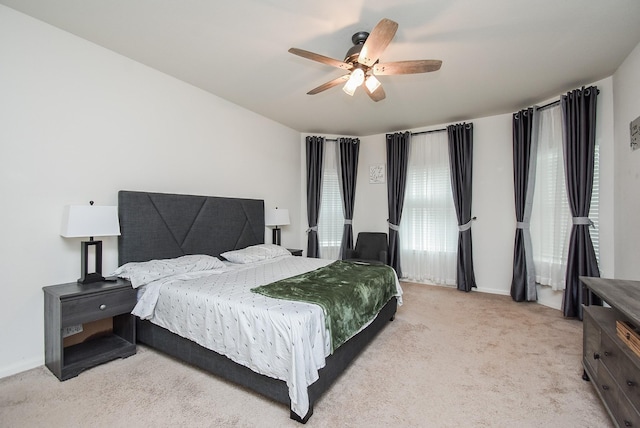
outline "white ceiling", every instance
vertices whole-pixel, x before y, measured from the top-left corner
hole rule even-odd
[[[282,0],[0,0],[3,4],[173,76],[301,132],[362,136],[450,123],[514,111],[611,75],[640,41],[640,0],[324,0],[320,1]],[[312,97],[305,92],[344,73],[338,69],[288,54],[288,48],[296,47],[341,60],[351,45],[352,33],[371,30],[382,17],[399,22],[399,31],[382,56],[381,62],[415,59],[442,59],[441,71],[417,75],[379,76],[388,98],[375,104],[360,88],[352,98],[341,91],[340,85]]]

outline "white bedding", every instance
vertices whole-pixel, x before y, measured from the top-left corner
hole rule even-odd
[[[132,313],[225,356],[261,374],[285,381],[288,385],[292,411],[302,417],[307,413],[309,406],[307,387],[318,379],[318,370],[325,366],[325,357],[329,355],[331,347],[331,339],[325,325],[322,307],[313,304],[275,299],[251,292],[252,288],[306,272],[330,264],[332,260],[286,256],[247,264],[237,264],[225,263],[226,268],[208,271],[183,273],[155,281],[141,288],[139,292],[139,301]],[[397,294],[400,305],[402,292],[396,277]]]

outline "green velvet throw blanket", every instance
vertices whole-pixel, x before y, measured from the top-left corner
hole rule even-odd
[[[252,289],[251,291],[273,298],[300,301],[316,304],[323,308],[326,325],[331,334],[332,342],[331,353],[374,318],[381,309],[396,293],[395,274],[391,267],[384,265],[367,265],[345,261],[337,261],[319,269]]]

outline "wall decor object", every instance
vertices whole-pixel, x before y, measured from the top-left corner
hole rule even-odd
[[[375,165],[370,165],[369,170],[369,184],[382,184],[386,182],[386,175],[385,164],[377,164]]]
[[[640,146],[640,116],[634,120],[630,124],[630,146],[632,150],[637,150]]]

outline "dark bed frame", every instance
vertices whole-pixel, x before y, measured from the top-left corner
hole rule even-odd
[[[264,202],[260,200],[126,191],[120,191],[118,195],[121,235],[118,242],[119,256],[119,265],[129,262],[178,257],[187,254],[205,254],[217,256],[226,251],[263,243],[265,234],[264,215]],[[259,374],[219,354],[147,321],[137,319],[137,341],[153,348],[280,402],[291,406],[286,382]],[[345,343],[326,359],[326,364],[319,372],[319,379],[308,387],[309,401],[309,412],[302,418],[290,410],[290,418],[305,423],[313,413],[313,404],[331,385],[384,326],[394,317],[397,307],[397,299],[393,298],[385,305],[376,318],[369,326]]]

